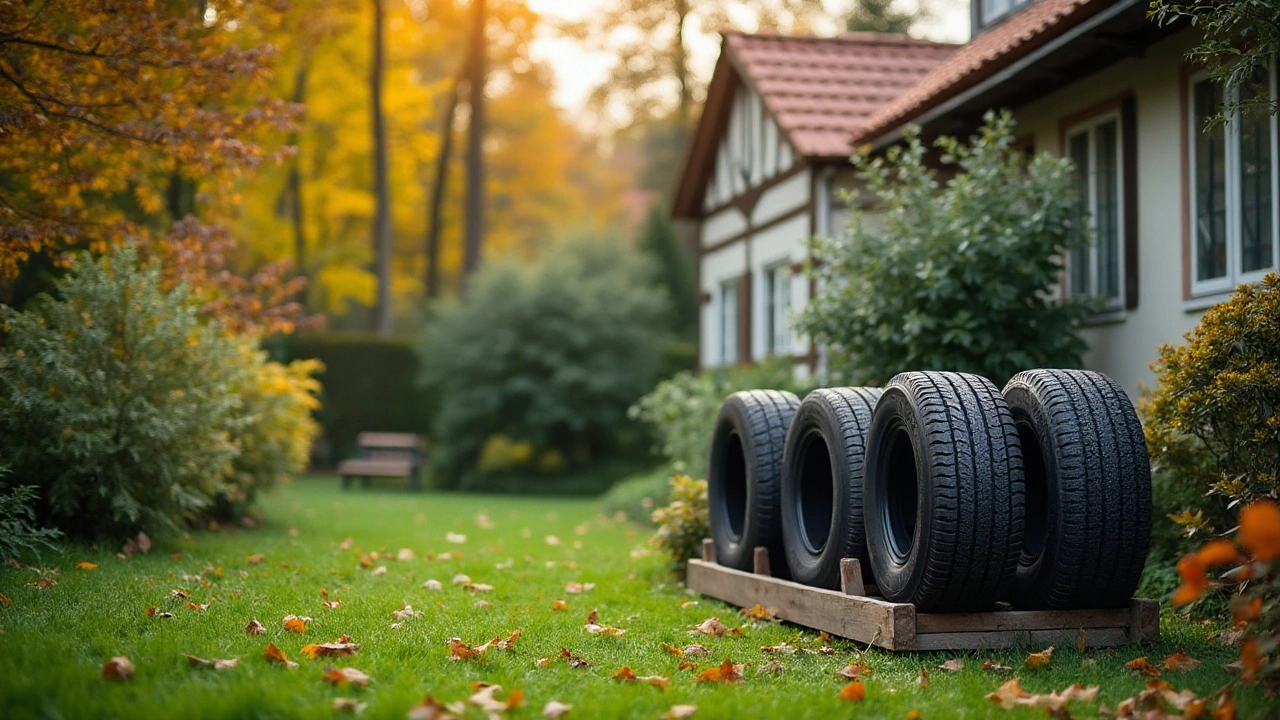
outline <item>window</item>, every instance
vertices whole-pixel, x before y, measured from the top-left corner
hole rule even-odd
[[[1260,91],[1276,97],[1276,74],[1274,65],[1270,72],[1225,97],[1223,88],[1202,75],[1191,78],[1189,90],[1190,220],[1191,291],[1194,296],[1228,291],[1238,284],[1258,281],[1266,272],[1275,269],[1280,251],[1280,226],[1275,215],[1280,204],[1278,195],[1277,156],[1280,152],[1276,117],[1264,111],[1232,114],[1228,119],[1205,132],[1205,120],[1224,106],[1255,97]]]
[[[1123,186],[1122,151],[1119,113],[1112,112],[1072,127],[1067,134],[1067,150],[1076,170],[1076,187],[1082,217],[1087,217],[1095,240],[1089,247],[1072,250],[1068,258],[1068,285],[1072,294],[1095,296],[1104,299],[1104,310],[1117,310],[1123,308]]]
[[[738,360],[739,345],[738,340],[738,279],[721,282],[718,299],[720,350],[719,355],[722,365],[728,365],[735,364]]]
[[[976,29],[982,29],[988,27],[1009,14],[1014,10],[1031,2],[1033,0],[980,0],[972,4],[978,14],[975,19]]]
[[[791,274],[789,266],[782,263],[765,270],[766,290],[766,334],[767,356],[774,357],[787,355],[790,350],[790,342]]]

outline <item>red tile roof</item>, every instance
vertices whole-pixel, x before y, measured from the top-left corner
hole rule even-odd
[[[904,35],[852,33],[830,38],[803,37],[727,32],[724,36],[725,51],[746,83],[755,89],[796,150],[803,156],[829,158],[849,156],[853,148],[852,136],[867,117],[914,84],[956,51],[957,46],[913,39]]]
[[[880,107],[855,130],[851,142],[859,144],[872,141],[912,120],[922,113],[988,78],[1094,14],[1114,4],[1118,0],[1038,0],[1019,10],[999,24],[981,33],[941,63],[933,68],[911,87]]]

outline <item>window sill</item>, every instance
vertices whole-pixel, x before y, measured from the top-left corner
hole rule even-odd
[[[1123,323],[1127,318],[1127,312],[1122,308],[1115,308],[1117,309],[1104,310],[1089,317],[1084,320],[1081,325],[1082,328],[1099,327]]]
[[[1220,303],[1228,300],[1232,295],[1232,291],[1222,291],[1198,296],[1185,300],[1181,304],[1181,308],[1184,313],[1200,312]]]

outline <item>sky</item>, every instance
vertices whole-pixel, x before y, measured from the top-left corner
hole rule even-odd
[[[610,61],[607,55],[593,55],[573,41],[557,37],[552,29],[544,25],[530,48],[533,56],[548,63],[556,73],[556,89],[552,99],[556,105],[572,113],[581,109],[590,90],[601,83],[608,75]],[[938,41],[960,42],[967,39],[969,27],[968,0],[927,0],[934,12],[933,20],[921,24],[915,35]],[[528,0],[529,7],[550,20],[577,20],[612,0]],[[691,34],[686,39],[695,73],[709,75],[719,51],[719,40],[715,35]],[[821,0],[831,12],[847,7],[850,0]],[[898,0],[909,5],[917,0]]]

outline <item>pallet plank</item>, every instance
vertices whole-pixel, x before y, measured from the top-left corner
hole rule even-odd
[[[967,613],[917,613],[917,633],[996,631],[1045,629],[1069,629],[1074,631],[1080,628],[1129,627],[1131,610],[1127,608],[1111,608],[1061,611],[1010,611]]]
[[[1131,600],[1129,628],[1131,642],[1142,644],[1158,642],[1159,637],[1159,602],[1151,599],[1135,598]]]
[[[913,648],[915,637],[915,611],[912,605],[893,603],[874,598],[850,596],[838,591],[810,587],[789,581],[745,572],[691,559],[688,564],[687,586],[695,591],[739,606],[748,607],[757,603],[774,610],[778,618],[854,640],[896,650]]]
[[[1067,645],[1075,643],[1076,629],[1057,629],[969,632],[944,632],[915,635],[915,650],[942,650],[995,649],[1026,645],[1034,647],[1042,645]],[[1088,647],[1116,647],[1129,643],[1129,633],[1126,627],[1095,628],[1086,632]]]

